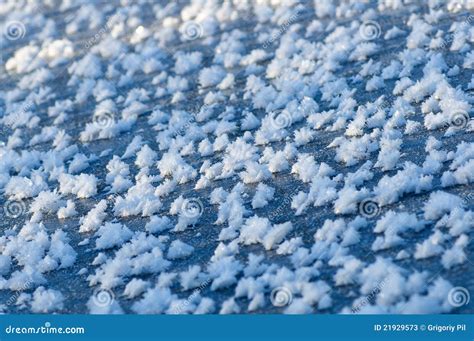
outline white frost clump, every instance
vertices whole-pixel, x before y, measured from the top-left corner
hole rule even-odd
[[[151,216],[149,222],[145,225],[145,229],[151,233],[158,233],[166,230],[171,228],[172,226],[169,218],[165,216],[162,217],[158,216]]]
[[[81,174],[76,176],[68,174],[61,174],[59,178],[60,188],[60,192],[64,194],[75,194],[79,198],[88,198],[97,194],[97,178],[93,175],[85,174]]]
[[[443,243],[447,237],[447,236],[437,229],[431,236],[420,244],[419,242],[416,246],[416,250],[414,256],[415,259],[422,259],[432,257],[441,254],[444,250],[442,246]]]
[[[234,298],[232,298],[225,300],[222,304],[221,309],[219,312],[219,314],[236,314],[240,313],[240,308],[237,303],[236,303]]]
[[[375,167],[380,167],[384,171],[386,171],[394,169],[398,163],[400,156],[401,156],[400,149],[402,143],[402,139],[394,139],[382,138],[380,142],[380,151],[378,157],[377,164],[376,162]]]
[[[275,247],[283,241],[287,235],[293,228],[292,222],[284,222],[286,223],[278,224],[274,225],[266,234],[263,238],[263,244],[266,250],[270,250]]]
[[[376,251],[390,248],[403,243],[403,240],[399,234],[408,230],[413,230],[417,232],[424,228],[424,222],[418,220],[415,214],[411,214],[404,212],[397,213],[389,210],[382,218],[378,220],[374,230],[375,233],[384,233],[384,236],[378,236],[372,245],[372,250]]]
[[[75,216],[77,213],[76,209],[75,208],[75,203],[71,200],[67,200],[66,206],[65,207],[61,207],[58,211],[58,218],[60,219],[64,219]]]
[[[226,74],[225,70],[218,66],[211,66],[213,67],[206,68],[201,71],[199,75],[199,83],[200,83],[202,87],[207,87],[214,86],[220,83],[224,78]]]
[[[59,291],[51,289],[46,289],[41,286],[36,289],[33,294],[33,299],[31,303],[31,308],[33,312],[38,313],[51,313],[63,309],[64,304],[63,303],[64,299],[63,295]]]
[[[262,218],[257,216],[254,216],[248,219],[247,219],[245,224],[242,228],[240,234],[239,241],[245,245],[260,243],[262,242],[264,237],[271,227],[270,221],[266,218]]]
[[[137,154],[137,156],[135,164],[140,168],[146,167],[150,167],[154,164],[157,154],[156,152],[151,149],[148,145],[144,145],[141,149]]]
[[[461,142],[457,147],[455,152],[449,154],[449,159],[454,158],[450,166],[450,170],[443,173],[441,180],[443,188],[457,184],[466,184],[474,182],[474,143]]]
[[[169,288],[156,286],[156,287],[148,289],[145,293],[142,299],[136,302],[132,305],[132,309],[135,313],[142,314],[161,314],[166,312],[170,306],[173,300],[177,299],[176,295],[172,294]]]
[[[202,53],[198,52],[193,52],[191,53],[178,53],[176,56],[176,61],[174,66],[176,74],[180,75],[185,74],[196,69],[200,66],[203,57]]]
[[[446,250],[441,259],[442,265],[443,263],[444,268],[449,269],[454,266],[460,264],[464,263],[467,259],[464,249],[469,243],[469,239],[467,235],[463,234],[456,241],[451,249]]]
[[[162,205],[159,196],[155,194],[155,189],[152,184],[154,178],[147,175],[137,177],[137,183],[129,189],[124,197],[120,196],[115,199],[114,212],[115,216],[125,217],[137,215],[141,214],[144,217],[153,215],[159,211]]]
[[[455,195],[442,191],[438,191],[431,194],[428,201],[424,207],[424,215],[425,219],[430,220],[437,220],[445,214],[450,213],[453,209],[458,208],[463,206],[463,200],[459,197]]]
[[[53,265],[59,269],[71,267],[75,263],[77,256],[76,252],[69,244],[70,241],[66,234],[63,230],[58,229],[52,234],[51,238],[51,242],[48,253],[43,261],[48,260],[42,264],[44,264],[50,261],[50,265]]]
[[[469,233],[470,229],[474,227],[474,212],[469,210],[467,211],[460,207],[454,207],[449,214],[445,214],[435,225],[436,228],[446,227],[450,228],[449,233],[455,237],[460,235],[464,233]]]
[[[62,203],[61,197],[55,190],[54,192],[48,191],[41,191],[38,195],[33,201],[30,207],[30,211],[36,216],[42,212],[47,213],[56,213]]]
[[[415,193],[419,193],[430,190],[432,187],[433,176],[424,174],[422,168],[410,162],[406,162],[403,166],[403,169],[399,171],[392,177],[385,175],[378,183],[374,191],[377,197],[377,203],[382,206],[383,205],[390,204],[396,202],[405,194],[413,192]]]
[[[242,270],[243,266],[239,261],[234,259],[234,256],[224,256],[224,257],[214,260],[209,264],[207,269],[209,274],[209,276],[212,280],[211,289],[213,291],[228,287],[236,283],[237,281],[237,277]]]
[[[96,230],[100,226],[107,215],[106,211],[107,207],[107,200],[101,200],[95,207],[88,212],[86,216],[80,219],[80,225],[79,232],[84,233],[90,232]]]
[[[130,299],[134,298],[140,295],[144,292],[150,287],[150,283],[141,279],[133,278],[125,287],[123,295]]]
[[[284,240],[286,236],[293,228],[292,223],[288,222],[272,226],[270,222],[267,218],[261,218],[257,216],[253,216],[247,220],[245,224],[241,229],[239,241],[245,245],[260,243],[264,246],[267,251],[277,246]]]
[[[260,183],[257,187],[257,189],[254,197],[252,200],[252,208],[255,208],[254,209],[263,207],[267,205],[269,201],[273,199],[274,193],[275,192],[274,188],[273,188],[262,183]]]
[[[31,176],[31,179],[26,177],[21,177],[15,176],[11,178],[5,187],[5,194],[16,199],[22,200],[21,199],[34,197],[42,191],[47,189],[47,185],[40,174],[36,173]]]
[[[112,223],[108,222],[99,228],[99,230],[95,233],[98,237],[96,241],[96,250],[106,249],[121,245],[132,237],[133,233],[124,225],[120,223]]]
[[[137,136],[135,136],[128,146],[124,154],[123,154],[121,158],[124,159],[130,158],[131,157],[139,150],[143,143],[143,140],[141,136],[139,135]]]
[[[298,159],[296,163],[292,166],[291,173],[293,174],[297,174],[300,180],[304,182],[310,182],[317,173],[318,171],[318,166],[317,166],[313,155],[303,153],[298,155]]]
[[[189,256],[193,253],[194,249],[192,246],[185,243],[179,240],[174,240],[171,244],[168,250],[167,257],[167,258],[172,259],[180,259],[185,258]]]

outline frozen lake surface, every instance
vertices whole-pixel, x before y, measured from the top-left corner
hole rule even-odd
[[[45,1],[28,3],[12,0],[0,5],[1,46],[0,73],[0,311],[6,313],[353,313],[474,313],[474,269],[474,128],[472,106],[474,102],[474,5],[468,1],[329,1],[163,1]]]

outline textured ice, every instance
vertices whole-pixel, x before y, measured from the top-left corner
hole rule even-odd
[[[473,121],[474,55],[474,4],[465,0],[427,1],[287,0],[231,1],[197,0],[172,2],[157,0],[121,1],[9,1],[0,4],[0,313],[111,313],[167,314],[240,313],[473,313],[474,267],[474,125]]]

